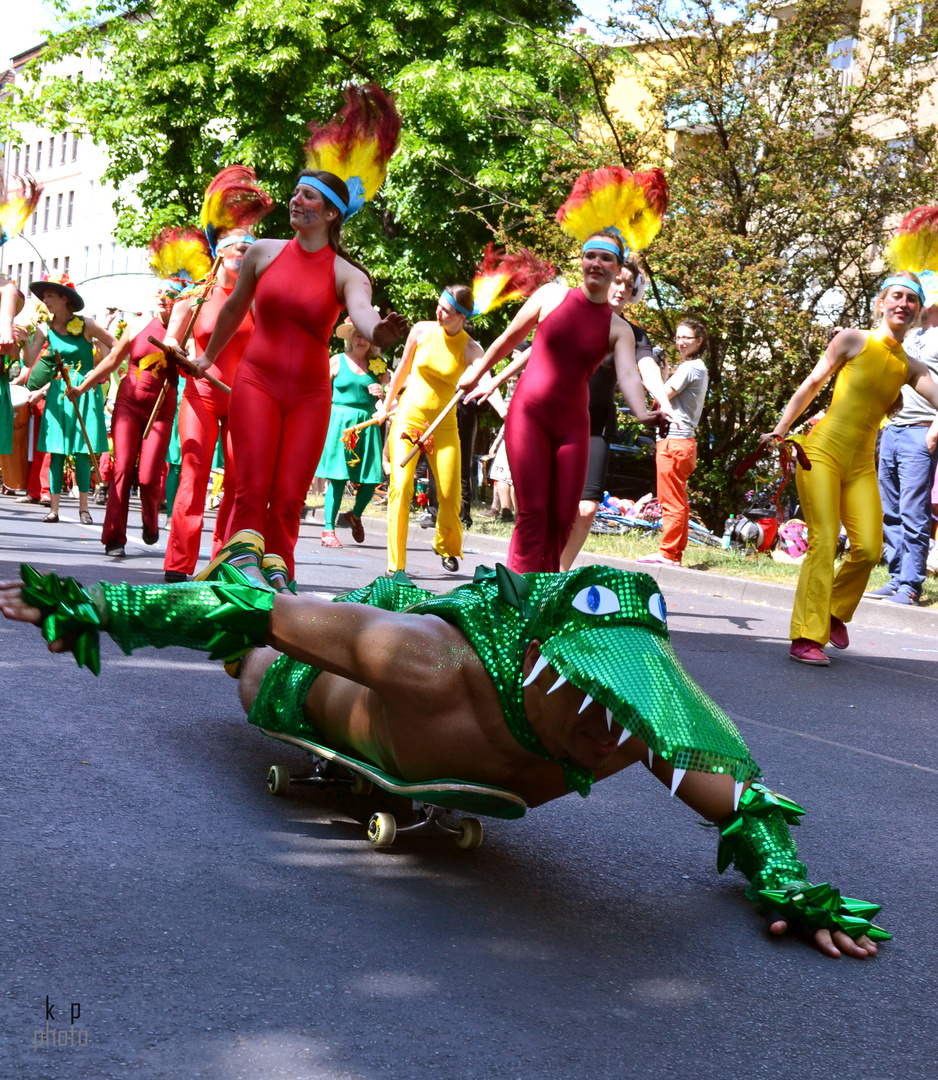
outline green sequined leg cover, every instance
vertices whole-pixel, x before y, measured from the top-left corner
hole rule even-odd
[[[68,637],[79,666],[87,666],[95,675],[100,672],[99,631],[106,631],[126,655],[143,646],[180,646],[209,652],[211,659],[232,660],[265,642],[266,630],[275,593],[259,586],[253,579],[226,564],[219,568],[217,580],[173,585],[134,585],[100,583],[86,591],[74,578],[59,579],[56,574],[41,575],[27,565],[21,567],[24,601],[42,610],[41,632],[48,642]]]
[[[790,924],[809,934],[819,929],[842,930],[854,939],[865,934],[873,941],[889,940],[890,934],[871,922],[881,906],[841,896],[839,891],[828,884],[810,885],[807,880],[807,868],[797,857],[797,848],[788,825],[799,825],[804,811],[800,805],[754,782],[740,797],[738,810],[716,825],[721,832],[716,866],[721,874],[732,864],[751,882],[745,894],[759,912],[776,911]]]

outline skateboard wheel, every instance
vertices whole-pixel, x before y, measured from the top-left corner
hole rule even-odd
[[[267,785],[271,794],[277,796],[284,796],[289,793],[291,780],[289,772],[284,766],[272,765],[269,771],[267,779]]]
[[[394,842],[397,830],[396,821],[393,815],[386,813],[380,812],[372,815],[369,821],[367,833],[369,841],[376,847],[389,846]]]
[[[459,848],[468,850],[478,848],[482,844],[484,832],[482,824],[478,819],[470,818],[462,818],[457,825],[458,833],[456,837],[456,843]]]
[[[367,796],[371,794],[373,789],[373,782],[365,776],[356,773],[353,777],[351,783],[351,791],[354,796]]]

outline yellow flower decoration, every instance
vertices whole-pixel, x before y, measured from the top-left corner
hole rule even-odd
[[[83,334],[85,326],[84,319],[76,315],[66,324],[66,330],[70,335],[77,336]]]
[[[387,364],[385,360],[379,357],[369,360],[368,368],[371,373],[376,376],[381,376],[387,372]]]

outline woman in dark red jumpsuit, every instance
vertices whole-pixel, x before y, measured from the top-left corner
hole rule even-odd
[[[484,400],[513,370],[507,367],[488,387],[476,389],[481,375],[537,329],[524,374],[510,403],[506,425],[506,444],[519,511],[508,554],[508,567],[517,572],[558,571],[561,556],[574,522],[586,475],[589,450],[589,380],[608,353],[613,352],[617,378],[626,402],[639,422],[654,423],[659,415],[646,411],[643,390],[635,362],[635,337],[627,322],[613,318],[607,299],[610,285],[624,258],[623,244],[614,233],[601,232],[585,240],[581,258],[583,284],[574,290],[553,282],[536,291],[486,353],[459,381],[469,400]]]
[[[341,248],[341,223],[350,203],[347,186],[335,175],[322,171],[304,170],[299,177],[289,205],[291,226],[297,231],[292,240],[260,240],[248,250],[237,285],[218,315],[214,332],[196,366],[202,372],[215,363],[254,302],[255,333],[239,365],[232,389],[229,417],[236,473],[235,498],[226,536],[250,530],[264,536],[266,555],[281,558],[291,578],[302,507],[322,451],[330,416],[329,343],[341,310],[346,308],[358,332],[382,349],[394,344],[407,329],[405,319],[391,312],[383,321],[371,302],[371,281]]]
[[[158,314],[149,320],[140,318],[126,328],[116,346],[68,396],[73,400],[104,381],[127,359],[129,369],[120,382],[111,421],[111,431],[114,447],[114,470],[108,489],[107,505],[101,539],[108,556],[118,558],[125,556],[130,490],[139,454],[138,473],[144,543],[153,545],[159,537],[158,515],[162,477],[175,414],[178,376],[175,362],[148,341],[149,336],[163,341],[180,286],[166,281],[159,286],[157,294]],[[143,440],[143,433],[164,383],[169,383],[163,404],[147,439]]]

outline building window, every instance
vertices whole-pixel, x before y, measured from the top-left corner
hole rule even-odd
[[[36,171],[40,171],[42,159],[42,150],[43,144],[40,140],[36,145],[36,156],[35,167]]]
[[[30,261],[28,268],[28,281],[31,282],[34,280],[34,262]]]
[[[44,223],[43,232],[49,231],[51,200],[51,196],[46,196],[44,203]]]
[[[65,274],[68,275],[70,268],[70,256],[64,257],[63,269]]]
[[[68,199],[67,219],[66,223],[67,227],[71,227],[73,223],[74,199],[75,192],[73,190],[69,192]]]
[[[918,3],[899,13],[893,14],[890,18],[889,28],[890,42],[894,45],[901,45],[912,38],[918,36],[922,29],[923,3]]]
[[[54,165],[54,137],[50,137],[49,141],[49,145],[48,166],[51,167]]]
[[[74,163],[77,159],[78,145],[78,138],[77,134],[73,132],[72,135],[72,148],[71,159]]]
[[[54,258],[53,261],[53,270],[58,270],[58,266],[59,260],[58,258]]]
[[[31,233],[35,235],[37,231],[38,221],[38,209],[33,211],[31,218]]]
[[[29,173],[30,169],[30,162],[31,146],[27,145],[25,149],[25,172]]]
[[[19,148],[16,150],[15,167],[15,172],[18,173],[20,172],[21,152]]]
[[[67,142],[68,140],[67,133],[64,133],[61,138],[60,164],[65,164],[66,160]]]
[[[64,199],[64,193],[59,193],[57,197],[56,216],[56,223],[55,225],[56,229],[61,228],[62,222]]]
[[[17,264],[16,282],[18,288],[22,288],[22,263]]]
[[[83,277],[87,278],[89,275],[89,247],[85,245],[84,250],[84,268]]]
[[[7,277],[11,280],[13,280],[13,264],[8,264]]]

